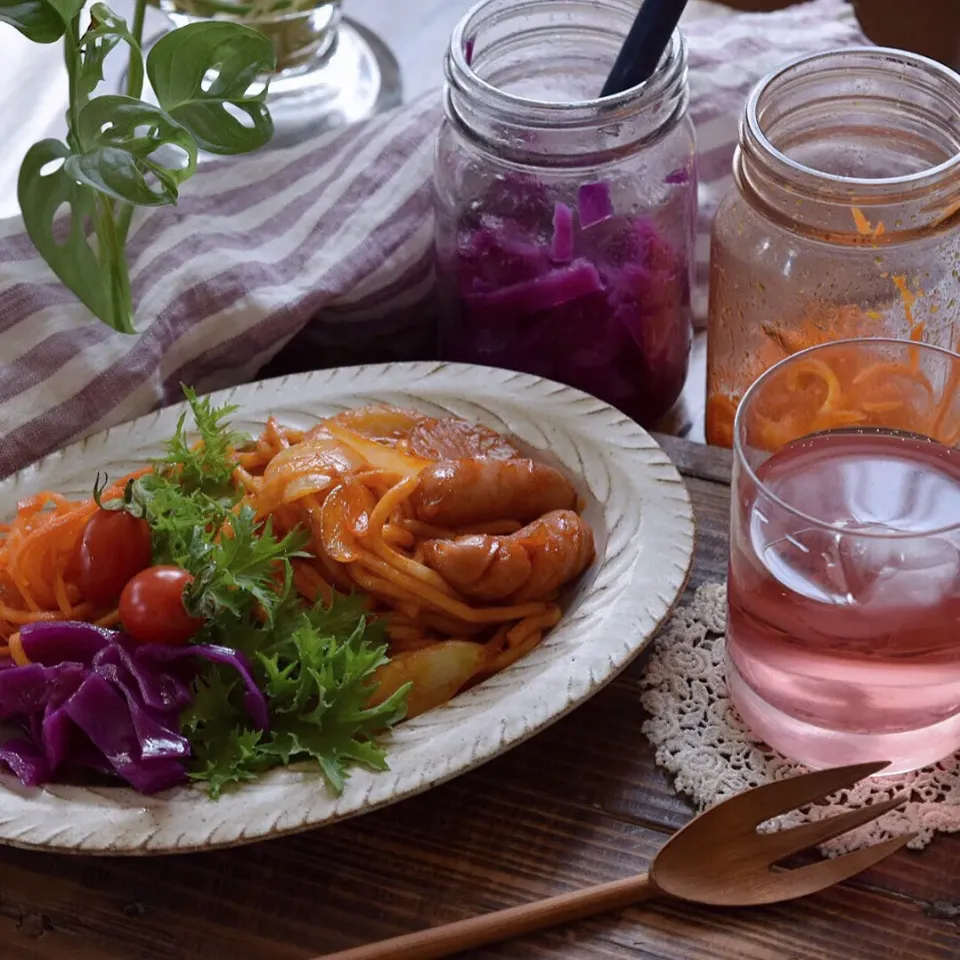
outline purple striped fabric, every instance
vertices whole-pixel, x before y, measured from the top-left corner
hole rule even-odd
[[[201,393],[256,377],[292,338],[313,366],[329,366],[356,358],[356,344],[364,344],[366,359],[391,359],[400,348],[409,356],[424,356],[431,347],[432,237],[429,184],[434,136],[442,116],[436,91],[387,115],[292,147],[241,158],[204,162],[177,207],[149,211],[136,218],[128,249],[140,333],[131,337],[114,333],[97,322],[58,283],[25,236],[20,220],[0,221],[0,477],[67,443],[180,398],[180,382],[191,382]],[[786,11],[694,21],[686,29],[690,52],[691,114],[698,128],[701,179],[695,305],[698,320],[705,315],[709,221],[728,186],[737,124],[747,92],[762,75],[795,55],[865,42],[845,0],[814,0]]]

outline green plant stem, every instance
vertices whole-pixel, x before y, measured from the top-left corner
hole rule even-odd
[[[117,232],[121,246],[123,246],[127,238],[132,220],[133,210],[133,205],[128,203],[118,203]]]
[[[116,329],[124,333],[136,333],[132,321],[132,298],[123,238],[120,234],[114,214],[113,205],[109,199],[101,195],[96,197],[97,221],[96,231],[98,236],[100,260],[110,277],[111,294],[114,304],[114,313],[117,323]],[[132,209],[131,204],[125,204],[120,216],[128,209]]]
[[[71,20],[64,34],[64,53],[69,85],[68,98],[69,105],[67,114],[68,128],[67,140],[72,150],[79,151],[78,128],[79,111],[84,103],[78,82],[78,76],[80,63],[79,40],[79,15]]]
[[[143,79],[143,69],[133,69],[133,58],[138,57],[142,59],[142,42],[145,18],[146,0],[136,0],[131,33],[136,43],[136,49],[130,48],[127,75],[127,95],[133,98],[139,99],[142,93]],[[133,210],[133,204],[117,204],[117,210],[116,231],[121,249],[125,246],[132,220]]]
[[[145,18],[146,0],[136,0],[131,33],[135,40],[138,48],[142,48],[142,42]],[[142,92],[142,71],[134,71],[128,66],[127,89],[127,96],[139,99]],[[135,55],[142,58],[142,54],[131,49],[130,54],[131,61]]]
[[[105,271],[109,274],[116,326],[120,332],[135,333],[132,321],[132,298],[130,289],[129,274],[124,251],[124,234],[120,233],[115,217],[113,201],[99,194],[95,202],[95,230],[97,237],[97,256]],[[88,101],[80,89],[77,81],[81,62],[79,15],[72,19],[64,35],[65,53],[69,82],[68,141],[75,153],[83,152],[79,138],[79,113]],[[130,203],[123,206],[132,209]]]

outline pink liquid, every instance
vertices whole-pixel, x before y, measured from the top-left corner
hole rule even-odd
[[[960,451],[926,440],[891,433],[842,431],[803,439],[781,449],[757,470],[768,491],[808,519],[763,496],[742,472],[738,485],[739,511],[732,526],[727,663],[728,685],[737,708],[754,733],[790,757],[816,767],[877,759],[894,761],[888,772],[909,771],[960,750]]]

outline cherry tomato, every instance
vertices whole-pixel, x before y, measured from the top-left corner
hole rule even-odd
[[[185,590],[195,579],[188,571],[176,566],[153,566],[142,571],[132,578],[123,589],[119,605],[120,618],[127,633],[139,643],[158,643],[170,645],[182,645],[194,636],[203,624],[203,618],[191,617],[184,606],[183,597]]]
[[[124,511],[98,509],[86,524],[80,542],[76,560],[74,579],[83,596],[97,607],[112,605],[120,595],[128,581],[151,563],[152,553],[150,529],[145,520],[137,518]]]

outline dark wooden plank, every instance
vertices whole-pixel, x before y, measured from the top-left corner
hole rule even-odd
[[[379,814],[299,838],[293,837],[245,850],[156,861],[45,861],[52,875],[40,881],[23,871],[5,872],[27,911],[43,906],[51,917],[51,928],[37,942],[37,957],[57,957],[68,946],[104,945],[115,954],[148,958],[179,956],[299,957],[449,920],[643,869],[663,839],[658,832],[622,823],[561,798],[538,799],[501,778],[498,786],[463,779],[424,797]],[[478,952],[477,958],[568,957],[571,944],[584,957],[767,958],[800,955],[818,960],[875,960],[886,955],[947,959],[956,943],[953,923],[929,919],[916,904],[863,889],[842,889],[798,904],[759,911],[720,912],[677,906],[649,906],[499,948]],[[61,930],[63,912],[80,912],[84,920]],[[65,878],[96,894],[79,901]],[[287,949],[273,951],[263,938],[272,932]],[[65,904],[46,887],[62,887]],[[835,941],[842,930],[845,940],[841,955]],[[899,952],[883,953],[892,942]]]
[[[728,566],[728,534],[730,503],[730,490],[727,486],[693,477],[684,477],[692,501],[696,523],[696,540],[693,570],[688,585],[688,593],[704,583],[717,583],[725,580]]]
[[[672,435],[656,433],[655,438],[667,454],[684,475],[724,484],[730,484],[731,456],[730,451],[697,443],[692,443]]]
[[[237,851],[146,861],[64,861],[17,852],[14,869],[4,869],[4,884],[20,911],[47,913],[50,928],[31,945],[37,958],[68,956],[67,949],[104,947],[103,956],[172,957],[303,957],[496,908],[644,869],[664,838],[659,832],[618,820],[562,798],[539,798],[502,777],[482,782],[466,777],[394,809],[305,836],[288,838]],[[799,904],[761,910],[727,913],[676,905],[650,906],[474,954],[488,959],[556,956],[744,959],[801,956],[815,960],[869,960],[897,956],[948,960],[957,943],[954,923],[928,918],[917,904],[868,889],[838,889]]]

